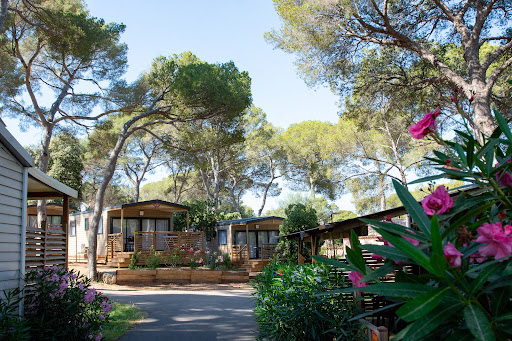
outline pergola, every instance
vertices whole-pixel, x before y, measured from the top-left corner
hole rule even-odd
[[[302,231],[296,232],[279,237],[282,238],[286,238],[291,240],[295,239],[298,243],[298,264],[304,264],[304,258],[301,254],[304,242],[310,242],[312,255],[318,255],[319,247],[319,241],[322,240],[343,239],[345,245],[349,245],[352,247],[350,236],[351,231],[354,230],[357,236],[368,236],[368,225],[359,219],[365,219],[382,220],[399,216],[405,215],[407,212],[403,206],[394,208],[367,215],[319,226],[315,228]]]

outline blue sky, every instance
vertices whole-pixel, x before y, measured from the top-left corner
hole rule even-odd
[[[248,72],[252,80],[253,104],[265,111],[270,122],[279,127],[286,128],[291,124],[307,120],[317,120],[337,122],[338,98],[325,87],[308,88],[303,80],[297,75],[294,63],[294,56],[275,49],[264,40],[264,34],[274,28],[279,28],[281,24],[271,0],[147,0],[143,1],[125,0],[85,0],[92,15],[103,19],[108,22],[124,23],[127,28],[121,39],[128,45],[128,59],[129,67],[126,74],[126,80],[133,81],[141,73],[148,69],[153,59],[161,55],[167,56],[187,51],[191,51],[201,59],[211,63],[233,61],[240,70]],[[20,132],[15,121],[5,120],[10,131],[19,137],[22,144],[39,143],[38,131]],[[260,200],[247,195],[243,202],[256,209]],[[348,196],[336,203],[344,209],[352,209]],[[273,208],[277,198],[273,198],[267,202],[266,209]],[[149,179],[153,180],[164,175],[158,174]]]

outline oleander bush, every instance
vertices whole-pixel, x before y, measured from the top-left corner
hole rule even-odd
[[[319,261],[337,266],[349,272],[355,288],[341,290],[346,292],[358,290],[384,296],[395,302],[388,306],[399,307],[396,314],[409,325],[396,335],[394,340],[453,340],[506,341],[512,339],[512,264],[510,260],[512,253],[512,135],[508,122],[495,110],[495,116],[498,127],[491,136],[474,137],[471,131],[456,131],[458,142],[445,141],[437,134],[435,119],[442,113],[436,110],[411,127],[410,131],[414,138],[432,138],[443,146],[443,152],[435,151],[435,157],[428,159],[440,174],[414,182],[450,179],[463,181],[472,185],[455,197],[451,196],[441,184],[419,204],[399,182],[394,183],[396,192],[414,223],[411,229],[392,223],[367,220],[384,239],[384,245],[364,245],[365,249],[375,253],[374,257],[386,259],[383,266],[371,270],[364,262],[356,235],[352,235],[353,249],[347,248],[347,263],[315,257]],[[394,271],[396,278],[395,283],[380,283],[379,278]],[[411,274],[404,271],[404,264],[410,264],[419,268],[419,274]]]

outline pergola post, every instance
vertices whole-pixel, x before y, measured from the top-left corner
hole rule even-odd
[[[66,238],[65,251],[65,267],[68,268],[68,258],[69,237],[68,229],[69,221],[69,196],[67,195],[63,195],[63,208],[62,223],[62,227],[65,233]],[[75,232],[75,236],[77,235]]]
[[[189,232],[189,211],[187,211],[186,218],[186,232]]]
[[[124,248],[125,240],[124,240],[126,237],[123,231],[124,215],[124,209],[122,206],[121,211],[121,222],[120,229],[122,238],[123,237],[121,241],[121,252],[124,252]],[[115,252],[114,247],[112,247],[112,257]],[[134,246],[135,244],[135,235],[134,237]],[[134,247],[134,252],[135,250],[135,245]]]
[[[171,210],[170,221],[170,231],[174,231],[173,220],[173,215],[174,215],[172,211]]]

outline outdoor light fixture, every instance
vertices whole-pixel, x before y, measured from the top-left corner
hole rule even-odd
[[[259,229],[259,225],[257,223],[255,226],[256,229]]]
[[[139,211],[139,216],[144,216],[144,211],[142,210]]]

